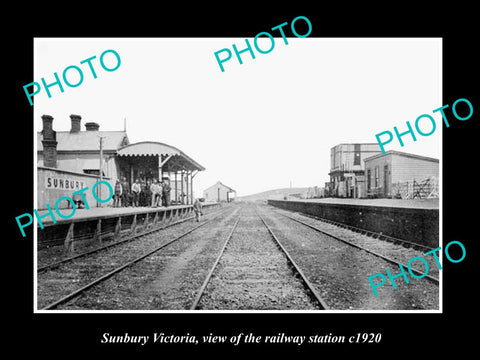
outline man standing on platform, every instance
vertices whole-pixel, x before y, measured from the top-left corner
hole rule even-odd
[[[129,204],[129,200],[130,188],[125,176],[122,179],[122,207],[127,207]]]
[[[163,182],[162,183],[163,201],[163,205],[166,207],[170,206],[170,195],[171,189],[168,178],[164,178]]]
[[[193,209],[195,212],[195,217],[197,222],[199,222],[200,215],[203,215],[202,206],[202,205],[199,199],[197,198],[194,203],[193,205]]]
[[[161,201],[162,190],[156,179],[154,177],[153,182],[150,186],[150,190],[152,195],[151,198],[151,207],[157,207],[159,203],[159,201]]]
[[[134,181],[136,182],[132,184],[132,193],[133,197],[132,204],[134,207],[138,207],[139,205],[139,201],[141,189],[141,186],[138,178]]]
[[[119,179],[117,179],[115,184],[114,195],[114,208],[119,207],[121,206],[122,190],[122,185]]]
[[[139,203],[141,207],[145,207],[148,206],[149,199],[148,195],[149,189],[147,189],[147,186],[145,180],[142,179],[141,184],[140,200]]]

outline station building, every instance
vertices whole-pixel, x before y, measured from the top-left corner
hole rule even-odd
[[[225,185],[219,181],[215,184],[204,190],[203,195],[205,202],[230,202],[234,200],[236,196],[236,191],[233,189]]]
[[[100,127],[98,123],[88,121],[85,125],[85,131],[81,131],[81,116],[77,115],[70,115],[71,123],[71,129],[68,131],[53,131],[53,117],[46,115],[42,115],[43,126],[43,130],[37,133],[37,165],[41,166],[57,168],[62,170],[86,174],[96,175],[100,175],[100,139],[102,142],[102,176],[109,178],[118,178],[118,167],[116,161],[116,156],[117,150],[129,144],[129,140],[126,131],[99,131]]]
[[[437,159],[393,150],[389,150],[385,154],[381,153],[364,159],[366,179],[365,183],[367,196],[372,197],[394,197],[402,195],[400,192],[410,193],[412,198],[416,195],[423,196],[420,191],[428,189],[428,193],[438,193],[438,182],[434,183],[439,176],[439,160]],[[435,179],[432,181],[424,182],[422,186],[421,182],[430,179]],[[436,190],[431,187],[437,186]]]
[[[331,163],[329,175],[330,177],[330,183],[325,185],[329,196],[355,198],[364,197],[365,165],[364,160],[369,157],[381,153],[378,143],[342,143],[331,148],[331,156],[330,154]]]
[[[101,179],[109,182],[113,187],[115,180],[125,178],[130,185],[137,179],[147,182],[156,179],[170,181],[171,191],[170,197],[173,203],[182,204],[193,204],[193,179],[198,172],[206,169],[201,165],[177,148],[163,143],[150,141],[131,144],[125,131],[99,131],[99,124],[92,122],[85,123],[85,131],[81,131],[81,115],[71,115],[71,131],[53,131],[53,117],[48,115],[42,115],[43,127],[42,131],[37,133],[37,209],[46,209],[46,204],[53,206],[58,198],[71,195],[75,191],[87,186],[91,189],[94,184]],[[85,192],[89,204],[96,203],[92,195]],[[69,206],[67,202],[59,207]]]

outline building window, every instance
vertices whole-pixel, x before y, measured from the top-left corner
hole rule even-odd
[[[377,188],[379,183],[379,167],[377,167],[379,166],[375,167],[375,188]]]
[[[360,144],[354,144],[354,161],[353,165],[361,165],[360,156]]]
[[[83,173],[93,175],[99,176],[100,174],[100,173],[99,169],[83,169]],[[102,170],[102,176],[105,176],[105,174]]]
[[[386,196],[386,192],[388,185],[388,173],[389,173],[388,169],[388,165],[385,165],[384,168],[384,188],[385,194]]]

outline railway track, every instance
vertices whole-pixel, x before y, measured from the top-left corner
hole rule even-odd
[[[329,310],[328,306],[318,293],[289,253],[263,218],[256,210],[252,213],[247,211],[240,214],[228,235],[215,261],[211,267],[189,310],[202,309],[222,309],[232,306],[236,309],[244,307],[247,309],[251,306],[256,309],[269,309],[270,307],[284,309],[292,305],[297,308],[305,308],[311,310]],[[266,232],[262,232],[255,226],[253,218],[257,218]],[[253,228],[257,236],[253,238],[249,236]],[[243,219],[243,229],[238,231],[239,224]],[[252,250],[257,253],[253,256],[247,253]],[[298,292],[298,287],[303,288],[303,295]],[[275,248],[278,255],[274,255]],[[264,238],[269,237],[270,242]],[[242,249],[246,251],[237,251]]]
[[[232,210],[228,209],[211,214],[211,218],[206,220],[182,233],[181,235],[175,236],[169,240],[165,241],[149,250],[145,251],[140,247],[134,250],[132,246],[123,248],[122,254],[129,253],[129,260],[120,265],[116,266],[105,273],[105,269],[109,266],[101,266],[103,274],[92,279],[85,284],[83,284],[59,299],[48,304],[42,307],[41,310],[51,310],[70,301],[95,286],[141,261],[174,243],[190,234],[196,230],[210,223],[223,214]],[[76,269],[94,268],[94,264],[97,265],[98,257],[92,260],[92,256],[96,255],[101,252],[129,243],[156,233],[160,231],[188,220],[184,219],[177,222],[133,236],[118,242],[96,249],[78,255],[43,267],[39,269],[40,273],[47,273],[63,266],[69,266],[69,263],[74,263],[73,269],[64,270],[68,273],[77,273],[84,275],[82,271]],[[104,260],[111,263],[114,259],[114,254],[108,254],[108,256],[102,256]],[[81,282],[79,279],[72,279],[71,283]],[[83,259],[84,262],[76,263],[78,259]],[[37,287],[41,289],[41,281],[39,281]]]
[[[279,214],[296,222],[314,230],[318,232],[328,236],[336,240],[363,251],[367,252],[388,262],[395,265],[401,264],[405,268],[409,267],[408,266],[390,257],[371,250],[340,237],[335,235],[316,226],[308,223],[299,219],[283,213],[279,213]],[[415,268],[411,268],[412,272],[418,275],[424,275],[425,279],[430,281],[436,284],[439,284],[439,279],[433,276],[426,274],[425,276],[423,271],[416,270]]]
[[[440,303],[438,278],[433,276],[407,281],[397,276],[395,281],[396,286],[388,282],[381,290],[378,297],[375,297],[369,284],[368,277],[376,273],[386,273],[386,269],[390,269],[393,275],[401,272],[398,265],[415,256],[424,255],[417,250],[375,239],[333,226],[327,226],[310,218],[301,216],[290,216],[289,212],[275,211],[270,207],[261,206],[266,221],[279,236],[281,241],[307,275],[312,284],[321,292],[322,296],[332,309],[402,310],[438,309]],[[433,263],[430,267],[433,275],[438,275],[439,271],[433,272],[434,260],[432,256],[428,261]]]
[[[42,297],[37,306],[42,310],[63,309],[128,309],[157,310],[161,309],[220,310],[297,310],[364,309],[434,309],[438,302],[438,278],[432,277],[413,282],[400,289],[382,287],[382,297],[374,298],[366,278],[377,272],[384,272],[386,264],[400,264],[397,260],[358,245],[317,227],[312,219],[299,219],[263,206],[246,205],[231,207],[213,214],[195,227],[185,225],[163,227],[136,236],[143,241],[136,242],[129,238],[116,246],[99,249],[39,270],[37,276],[42,277],[38,287],[48,292],[49,282],[66,288],[49,297]],[[154,235],[160,230],[164,230],[161,240]]]
[[[421,251],[425,251],[425,252],[433,250],[433,248],[428,246],[397,238],[383,234],[368,230],[349,225],[319,217],[307,214],[302,214],[303,216],[320,221],[327,224],[331,224],[341,228],[347,229],[373,238],[383,240],[391,243],[398,244],[408,248],[412,248]]]
[[[37,273],[42,273],[56,268],[72,261],[110,249],[132,241],[140,239],[145,236],[150,235],[155,233],[194,219],[195,219],[195,216],[190,216],[183,219],[170,223],[164,225],[160,227],[152,229],[133,235],[127,237],[121,240],[113,242],[109,244],[86,251],[63,259],[47,264],[37,267]],[[214,216],[222,211],[220,210],[210,215]]]

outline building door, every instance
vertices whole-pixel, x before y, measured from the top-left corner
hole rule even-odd
[[[367,171],[367,192],[370,192],[371,188],[371,171],[369,168]]]
[[[384,196],[388,196],[389,194],[389,172],[388,165],[385,165],[384,168],[384,187],[383,185],[384,191]]]

